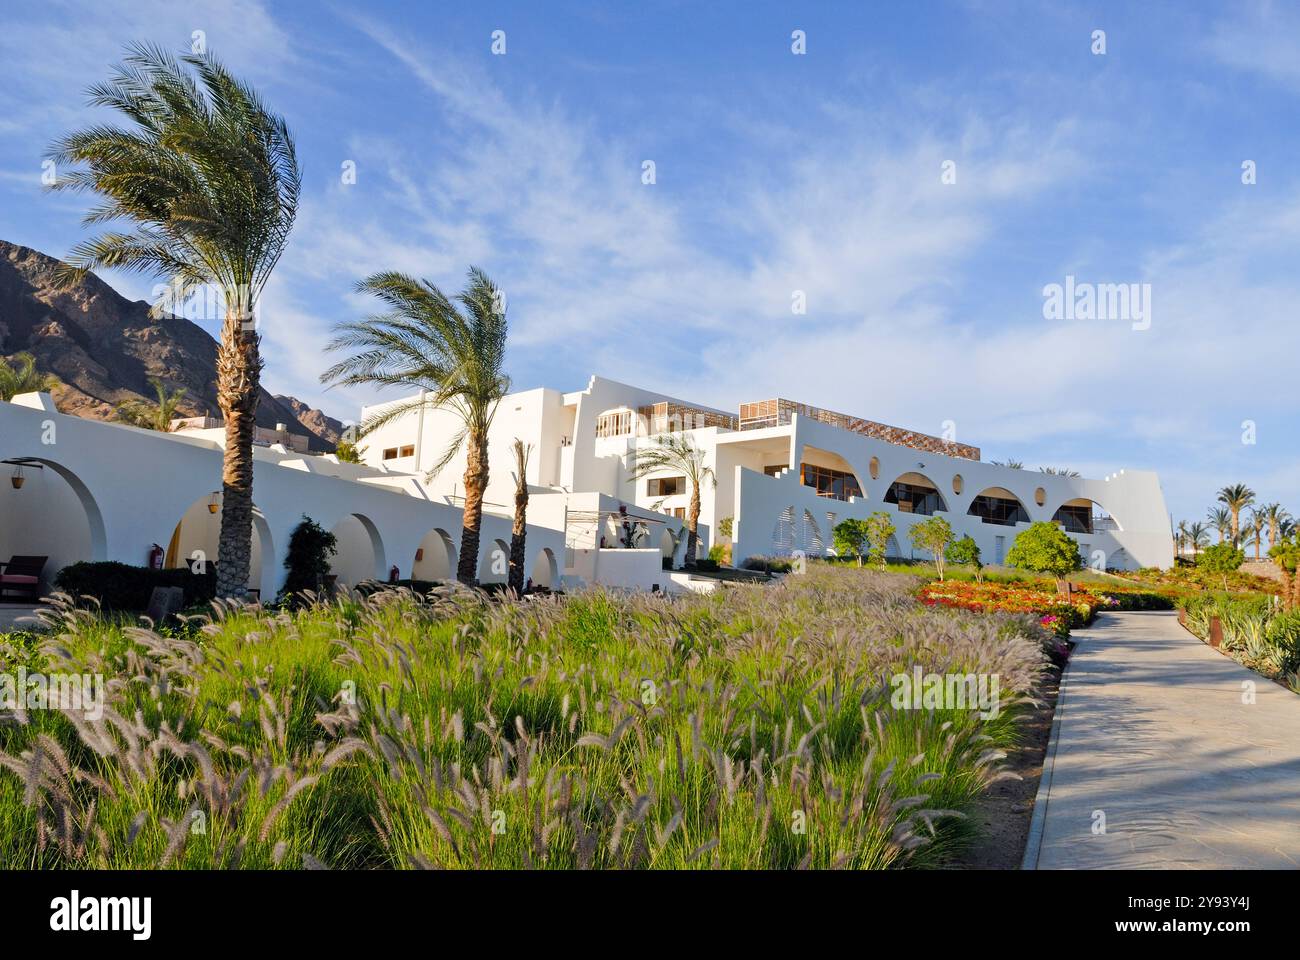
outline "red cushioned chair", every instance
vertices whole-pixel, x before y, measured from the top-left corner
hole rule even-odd
[[[13,556],[9,562],[0,564],[0,600],[4,599],[6,594],[12,593],[34,602],[39,599],[40,587],[40,577],[48,558],[44,556]]]

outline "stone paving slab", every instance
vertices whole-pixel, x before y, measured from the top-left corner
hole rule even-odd
[[[1058,724],[1038,800],[1042,834],[1032,833],[1024,866],[1041,869],[1173,869],[1300,868],[1300,697],[1214,651],[1182,628],[1172,612],[1101,613],[1091,628],[1075,632],[1076,645],[1057,709]],[[1255,703],[1243,703],[1244,683],[1253,683]],[[1105,815],[1105,833],[1094,833],[1098,810]]]

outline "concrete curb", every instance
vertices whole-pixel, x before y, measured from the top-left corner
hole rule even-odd
[[[1058,694],[1052,722],[1052,733],[1044,756],[1043,771],[1035,799],[1031,822],[1020,870],[1036,870],[1040,853],[1055,762],[1065,710],[1068,690],[1068,683],[1074,658],[1073,652],[1063,671],[1058,688]],[[1075,650],[1081,647],[1083,640],[1077,640]]]

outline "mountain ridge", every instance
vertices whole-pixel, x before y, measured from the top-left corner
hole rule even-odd
[[[188,318],[174,316],[152,317],[146,301],[130,301],[93,273],[69,289],[59,289],[53,276],[59,260],[32,248],[0,239],[0,356],[10,359],[20,351],[33,354],[39,371],[56,375],[62,383],[52,393],[60,412],[97,420],[114,420],[118,403],[155,400],[149,377],[159,378],[169,390],[185,389],[180,414],[220,416],[216,395],[216,339]],[[332,452],[344,427],[342,423],[292,396],[272,393],[262,386],[256,422],[271,429],[281,422],[306,435],[313,452]]]

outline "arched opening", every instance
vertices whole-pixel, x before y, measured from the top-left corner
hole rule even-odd
[[[337,539],[337,551],[331,561],[331,574],[335,576],[340,586],[353,586],[366,580],[386,580],[388,572],[385,568],[385,551],[377,528],[369,518],[359,514],[351,514],[338,522],[331,531]]]
[[[839,454],[807,445],[800,467],[800,480],[803,485],[813,488],[819,496],[844,501],[863,496],[862,486],[851,464]]]
[[[940,511],[947,511],[946,503],[935,484],[925,475],[913,471],[903,474],[890,485],[884,497],[885,502],[897,505],[899,512],[930,515]]]
[[[495,583],[504,583],[508,582],[510,546],[502,539],[495,539],[488,544],[488,548],[482,552],[478,578],[480,583],[484,584]]]
[[[1012,526],[1017,523],[1030,523],[1030,518],[1023,504],[1015,494],[1002,487],[989,487],[974,498],[967,512],[971,516],[979,517],[983,523],[1007,526]]]
[[[1092,534],[1098,532],[1110,532],[1122,529],[1114,518],[1110,515],[1096,502],[1086,498],[1076,498],[1065,502],[1054,514],[1053,521],[1061,525],[1066,532],[1082,534]]]
[[[412,579],[420,581],[441,581],[451,579],[457,566],[457,552],[453,540],[448,532],[440,528],[436,528],[427,532],[418,546],[412,568]]]
[[[37,574],[13,573],[15,577],[36,576],[36,596],[48,595],[54,577],[61,568],[75,562],[104,560],[107,556],[107,541],[102,514],[93,495],[77,475],[62,465],[48,459],[19,457],[0,462],[0,561],[6,563],[15,557],[46,557],[44,564]],[[26,579],[0,594],[0,602],[20,602],[28,592]]]
[[[533,587],[537,588],[554,589],[559,577],[557,561],[552,551],[548,548],[543,548],[537,555],[529,575]]]
[[[220,563],[221,557],[219,553],[223,498],[220,492],[213,492],[194,501],[180,517],[167,541],[163,566],[167,569],[188,569],[196,573],[206,573],[209,564]],[[269,601],[274,598],[277,582],[277,573],[269,525],[260,510],[254,504],[249,559],[249,574],[246,587],[257,592],[260,599]]]

